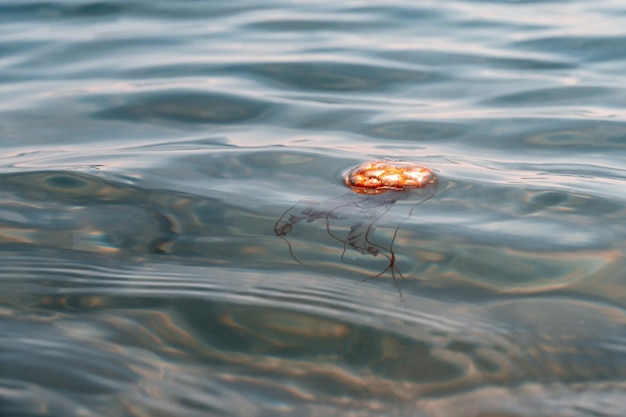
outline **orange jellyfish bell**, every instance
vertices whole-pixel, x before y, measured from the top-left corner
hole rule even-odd
[[[423,188],[437,181],[436,177],[431,170],[423,166],[407,162],[386,160],[366,162],[348,172],[345,176],[345,184],[351,188],[353,192],[364,194],[380,194],[390,190],[401,191],[417,188]]]

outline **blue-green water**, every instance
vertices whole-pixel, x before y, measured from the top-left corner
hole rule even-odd
[[[542,417],[624,416],[626,394],[626,165],[626,5],[621,1],[276,1],[22,1],[0,2],[0,414],[8,416],[293,416]],[[370,159],[398,159],[430,166],[440,180],[427,190],[384,197],[352,194],[342,183],[345,171]]]

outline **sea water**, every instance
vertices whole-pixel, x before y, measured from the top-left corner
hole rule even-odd
[[[626,7],[622,1],[402,1],[129,1],[19,0],[0,3],[0,414],[8,416],[536,416],[623,416],[626,409],[626,203]],[[375,196],[355,194],[344,185],[343,174],[366,160],[401,160],[430,167],[439,179],[430,189]]]

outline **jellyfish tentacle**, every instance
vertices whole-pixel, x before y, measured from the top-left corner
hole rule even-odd
[[[411,217],[416,207],[431,199],[435,194],[435,189],[433,189],[424,199],[419,201],[412,206],[408,213],[398,224],[395,229],[389,246],[391,254],[393,259],[388,268],[392,268],[392,275],[395,284],[401,294],[395,275],[394,271],[398,273],[400,277],[404,280],[406,279],[399,269],[395,266],[395,262],[396,258],[393,249],[399,230],[403,223]],[[383,271],[381,274],[385,272]]]
[[[279,227],[285,216],[293,210],[297,205],[296,203],[284,211],[275,223],[274,228],[275,235],[280,237],[284,236],[290,232],[293,228],[294,223],[295,223],[293,215],[291,215],[286,223]]]
[[[371,277],[367,277],[362,281],[368,281],[380,277],[388,271],[391,271],[392,278],[397,289],[402,297],[402,293],[396,278],[396,273],[402,280],[406,280],[406,279],[395,263],[397,259],[395,253],[394,246],[399,230],[403,223],[411,217],[416,207],[431,199],[435,194],[436,189],[433,189],[425,198],[412,205],[412,206],[408,213],[398,224],[394,230],[389,247],[384,249],[388,251],[389,255],[385,254],[389,261],[388,266],[381,272]],[[376,222],[382,215],[375,220]]]
[[[287,243],[289,252],[291,257],[300,265],[304,266],[304,264],[295,256],[292,245],[289,241],[285,236],[293,230],[294,224],[301,220],[298,219],[291,213],[286,223],[285,222],[282,226],[278,226],[283,222],[284,217],[294,209],[299,203],[296,203],[283,212],[279,218],[276,222],[274,226],[274,231],[276,236]]]
[[[290,255],[299,265],[306,266],[295,254],[292,243],[286,237],[287,234],[291,233],[297,223],[304,221],[307,223],[311,223],[323,218],[325,219],[327,232],[333,238],[340,242],[344,240],[335,235],[330,229],[330,219],[335,218],[342,218],[342,215],[336,213],[339,209],[353,205],[353,202],[335,207],[330,210],[323,210],[314,206],[324,205],[314,201],[309,201],[303,200],[294,204],[284,211],[274,225],[274,234],[287,243]],[[297,208],[303,204],[307,204],[305,208],[301,210]],[[296,214],[291,213],[295,210]]]
[[[348,207],[355,204],[352,202],[345,204],[335,207],[327,212],[327,214],[325,218],[325,222],[327,233],[331,237],[339,242],[344,242],[344,239],[339,238],[335,233],[331,231],[330,226],[330,219],[333,218],[339,219],[343,217],[339,216],[333,216],[334,213],[340,209]]]
[[[384,206],[384,210],[377,215],[368,225],[367,229],[363,237],[368,254],[369,253],[375,256],[381,251],[392,252],[387,248],[372,241],[369,237],[373,234],[376,227],[376,223],[389,211],[402,196],[396,194],[393,199],[388,197],[383,200],[382,203],[374,201],[375,205],[369,206],[365,206],[357,204],[356,205],[364,210],[370,208]],[[362,203],[366,202],[371,203],[367,199],[363,199]],[[382,253],[389,259],[390,259],[388,254]]]
[[[381,201],[372,200],[372,196],[366,196],[359,201],[354,203],[354,206],[360,209],[365,215],[365,217],[370,217],[367,210],[383,206],[385,207],[383,211],[376,215],[373,220],[368,223],[366,229],[362,231],[362,227],[366,225],[366,222],[360,222],[352,226],[348,233],[343,241],[344,245],[344,250],[342,254],[342,261],[344,258],[346,249],[348,245],[362,254],[370,254],[376,257],[381,250],[387,249],[369,240],[369,237],[375,228],[375,223],[390,210],[392,206],[396,203],[397,199],[393,198],[387,198]],[[358,243],[361,238],[363,243]]]
[[[394,273],[395,265],[395,254],[392,247],[388,248],[374,242],[370,238],[374,231],[376,222],[390,210],[397,200],[395,199],[385,200],[385,209],[380,213],[368,224],[364,231],[360,230],[366,223],[362,222],[353,226],[344,240],[344,245],[341,257],[341,261],[345,262],[345,254],[348,246],[363,254],[370,254],[376,257],[379,253],[389,260],[388,266],[378,274],[363,281],[383,276],[382,275],[392,267],[392,277],[396,285],[399,289]],[[359,239],[363,240],[364,244],[358,244]],[[403,275],[398,271],[401,276]]]
[[[393,251],[380,245],[375,243],[370,240],[370,236],[374,232],[376,223],[380,220],[380,218],[390,211],[390,210],[395,204],[397,200],[390,200],[387,204],[385,210],[378,215],[368,226],[367,230],[364,237],[366,242],[369,244],[382,250],[385,250],[393,253]]]
[[[277,236],[284,236],[292,231],[295,225],[296,224],[304,220],[309,223],[325,216],[321,210],[316,210],[312,206],[320,204],[314,201],[299,201],[284,211],[274,225],[274,231]],[[296,208],[303,204],[307,204],[306,208],[297,213]],[[289,214],[289,215],[285,221],[285,217]],[[296,210],[296,214],[292,213]],[[286,222],[285,223],[281,225],[282,222]]]
[[[396,272],[403,280],[407,280],[395,264],[396,258],[394,253],[392,251],[391,255],[386,255],[389,260],[389,264],[384,270],[377,274],[373,276],[364,278],[363,281],[368,281],[379,277],[386,273],[387,271],[391,270],[391,273],[394,284],[400,296],[402,296],[402,292],[400,287],[396,278]]]
[[[282,240],[286,242],[290,256],[299,264],[303,266],[306,266],[295,254],[292,243],[285,236],[290,233],[296,224],[304,220],[311,222],[316,220],[316,212],[313,207],[310,206],[303,210],[298,214],[292,214],[292,211],[304,202],[299,201],[284,211],[274,225],[274,229],[275,235],[279,237]],[[319,204],[316,202],[308,202],[308,204]],[[289,217],[285,220],[288,213]],[[284,220],[286,222],[281,225]]]
[[[371,233],[372,227],[364,222],[359,222],[351,227],[344,241],[345,246],[349,246],[353,249],[362,254],[370,254],[376,257],[380,251],[377,245],[373,244],[368,240],[367,235]]]
[[[399,228],[396,228],[392,237],[392,240],[388,248],[383,248],[389,252],[389,254],[383,253],[384,256],[388,259],[389,263],[385,268],[377,274],[369,277],[365,277],[362,281],[367,281],[378,278],[385,274],[387,271],[391,271],[391,276],[393,280],[395,286],[400,296],[402,297],[402,292],[397,279],[396,274],[403,280],[407,280],[406,279],[400,270],[396,265],[396,260],[397,260],[393,246]]]

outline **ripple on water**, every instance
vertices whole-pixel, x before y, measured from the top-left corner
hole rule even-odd
[[[239,97],[231,94],[209,93],[203,93],[195,91],[158,91],[160,92],[140,93],[110,96],[103,100],[109,104],[103,104],[102,109],[93,113],[94,117],[99,118],[132,121],[165,121],[183,123],[241,123],[257,118],[267,111],[268,105],[246,97]]]
[[[154,410],[168,403],[184,416],[196,407],[232,412],[243,409],[287,415],[300,407],[331,407],[365,413],[383,408],[402,416],[408,409],[424,411],[470,408],[487,393],[500,393],[480,404],[482,409],[520,414],[539,405],[549,407],[553,398],[569,398],[582,386],[610,402],[626,372],[622,342],[626,321],[623,309],[585,300],[559,297],[497,300],[475,305],[408,294],[401,299],[394,290],[384,291],[374,283],[331,280],[316,274],[277,273],[270,282],[263,273],[232,269],[180,266],[169,263],[118,262],[108,267],[96,256],[90,272],[83,267],[85,259],[16,255],[10,259],[14,268],[0,272],[3,282],[16,291],[2,300],[3,355],[11,366],[3,367],[4,375],[15,383],[2,394],[22,398],[61,383],[65,393],[45,396],[38,401],[60,407],[67,400],[97,411],[104,403],[116,410],[139,409]],[[17,321],[12,316],[26,302],[36,312]],[[29,274],[17,273],[18,266],[30,268]],[[600,410],[599,405],[587,404],[590,410]],[[558,386],[538,384],[557,380]],[[85,391],[99,395],[85,397]]]

